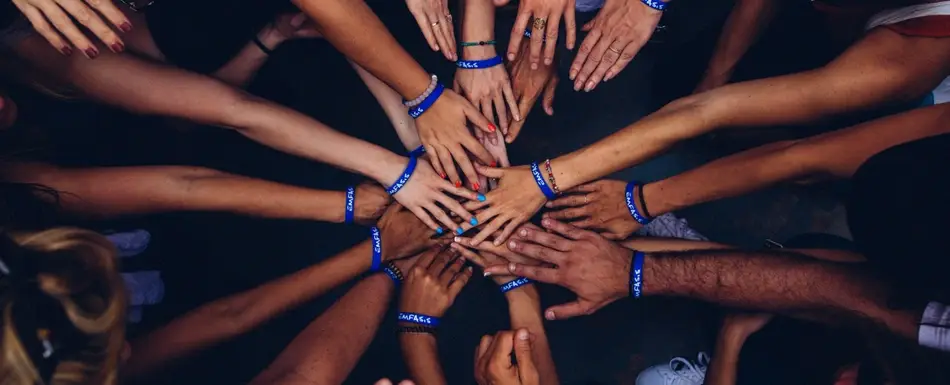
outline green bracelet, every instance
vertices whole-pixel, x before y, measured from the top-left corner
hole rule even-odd
[[[493,40],[488,40],[490,41],[467,42],[462,42],[461,45],[463,47],[477,46],[490,45],[495,45],[497,41]]]

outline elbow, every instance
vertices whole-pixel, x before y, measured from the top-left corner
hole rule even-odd
[[[834,172],[831,166],[827,160],[827,154],[822,155],[821,151],[817,148],[807,139],[801,140],[792,140],[779,142],[772,144],[778,146],[778,162],[785,171],[785,182],[800,183],[811,183],[828,179],[833,176]]]

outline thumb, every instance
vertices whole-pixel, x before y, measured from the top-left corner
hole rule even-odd
[[[383,378],[376,382],[375,385],[392,385],[392,383],[389,379],[385,378]]]
[[[539,375],[533,359],[531,341],[531,335],[527,329],[522,328],[516,331],[514,346],[514,351],[516,359],[518,363],[518,368],[519,376],[523,385],[534,385],[538,384]]]
[[[307,20],[307,15],[303,13],[298,13],[291,19],[290,24],[292,27],[297,28],[301,27]]]
[[[499,168],[494,168],[475,163],[476,171],[480,174],[489,178],[502,178],[504,175],[504,171]]]
[[[555,76],[548,82],[543,94],[542,106],[547,114],[551,117],[554,113],[553,106],[556,88],[559,81],[559,77]]]
[[[545,313],[545,318],[549,320],[561,320],[571,318],[577,316],[590,314],[594,308],[588,303],[583,303],[580,301],[575,301],[569,303],[553,306],[547,309]]]
[[[506,5],[511,1],[509,0],[493,0],[493,4],[497,7],[498,7]]]

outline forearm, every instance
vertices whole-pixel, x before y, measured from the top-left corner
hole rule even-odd
[[[706,77],[722,77],[726,82],[737,64],[755,42],[774,17],[778,4],[773,0],[743,0],[737,2],[725,23],[706,71]]]
[[[717,338],[716,345],[708,371],[705,377],[704,385],[735,385],[737,378],[737,370],[741,349],[748,336],[743,334],[738,333],[731,329],[727,328],[722,328]]]
[[[133,342],[135,354],[128,362],[124,371],[130,376],[141,376],[154,370],[163,364],[246,332],[279,314],[314,298],[368,270],[371,263],[371,246],[368,240],[327,260],[292,274],[264,284],[256,288],[206,304],[172,321],[167,325]]]
[[[396,90],[403,98],[411,100],[422,94],[428,86],[430,79],[427,73],[399,44],[369,7],[361,0],[293,0],[292,2],[308,15],[319,27],[324,37],[348,58]]]
[[[733,247],[728,245],[706,241],[698,241],[674,238],[644,237],[636,236],[618,243],[628,249],[646,252],[669,251],[697,250],[720,249],[728,249]]]
[[[404,333],[399,336],[402,353],[412,379],[417,385],[443,385],[447,383],[440,363],[436,337],[430,334]]]
[[[386,310],[394,288],[391,279],[381,274],[375,274],[358,283],[338,301],[316,319],[287,346],[269,367],[250,383],[252,384],[342,384],[352,370],[375,336]]]
[[[544,321],[541,310],[539,294],[534,286],[529,285],[506,293],[509,305],[509,311],[511,319],[511,330],[525,328],[529,330],[533,338],[532,343],[532,353],[539,375],[541,385],[554,385],[559,384],[558,375],[544,327]]]
[[[494,33],[495,13],[496,10],[491,0],[464,0],[462,31],[462,37],[464,42],[472,42],[489,41],[495,39]],[[467,48],[473,48],[478,46],[464,47]]]
[[[862,265],[827,262],[787,252],[771,251],[707,250],[695,251],[650,253],[646,255],[643,270],[644,294],[689,297],[731,307],[791,315],[803,312],[829,315],[856,322],[872,322],[882,324],[894,332],[910,339],[916,338],[917,324],[920,314],[916,312],[890,309],[887,304],[892,294],[888,286],[871,275]]]
[[[237,55],[216,71],[211,75],[236,87],[243,88],[245,87],[269,58],[269,54],[265,52],[252,41],[250,41],[242,48]],[[269,27],[265,27],[257,36],[258,40],[267,47],[272,50],[279,46],[284,40]]]
[[[395,129],[400,140],[408,150],[412,150],[421,145],[421,141],[413,119],[408,114],[408,110],[403,104],[402,98],[397,92],[361,67],[351,61],[350,63],[383,109]]]

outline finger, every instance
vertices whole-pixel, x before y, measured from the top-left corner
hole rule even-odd
[[[425,210],[418,206],[410,208],[410,211],[414,213],[424,224],[434,231],[436,231],[440,227],[430,216]]]
[[[496,127],[484,116],[473,106],[470,104],[464,107],[464,111],[470,122],[478,128],[488,133],[493,133],[496,131]]]
[[[462,232],[457,232],[456,236],[461,234],[469,230],[482,224],[489,223],[498,215],[497,210],[487,209],[479,213],[470,221],[466,223],[461,224]]]
[[[593,84],[593,85],[590,89],[594,88],[603,80],[606,73],[619,59],[623,51],[626,46],[626,42],[618,39],[609,45],[600,62],[588,80],[588,85]]]
[[[454,243],[466,248],[473,248],[477,250],[503,256],[510,255],[511,252],[506,245],[497,245],[497,246],[490,242],[483,242],[476,244],[472,243],[473,238],[463,237],[454,237]],[[480,257],[486,262],[484,267],[492,263],[487,263],[487,259],[484,257]]]
[[[525,9],[523,3],[519,5],[519,10],[511,32],[507,54],[508,60],[511,61],[515,59],[520,48],[521,42],[524,37],[524,33],[531,19],[532,14],[530,10]]]
[[[529,385],[539,384],[538,371],[534,362],[531,343],[531,335],[527,329],[521,328],[516,331],[514,342],[514,351],[518,366],[518,370],[521,384]]]
[[[459,216],[462,220],[466,222],[470,222],[473,216],[469,211],[465,210],[461,204],[455,200],[443,194],[441,194],[435,198],[435,199],[447,209],[452,212]],[[449,228],[453,230],[458,228],[459,224],[453,222],[453,227]]]
[[[440,275],[451,262],[454,261],[454,252],[450,250],[440,250],[431,264],[428,268],[428,273],[437,279]]]
[[[604,78],[604,81],[610,80],[616,76],[631,62],[643,45],[643,44],[636,41],[632,41],[624,48],[617,61],[608,69]]]
[[[500,168],[496,168],[480,165],[476,165],[477,171],[481,174],[487,177],[492,178],[502,178],[504,175],[504,170]]]
[[[485,356],[492,344],[493,340],[493,335],[485,335],[481,338],[480,342],[476,348],[476,366],[475,364],[476,370],[479,368],[478,362],[481,357]]]
[[[418,267],[422,269],[426,270],[430,267],[437,256],[441,248],[435,247],[430,249],[429,249],[422,254],[416,262],[416,264],[412,267]]]
[[[594,235],[591,231],[583,230],[569,224],[555,220],[549,219],[542,219],[542,226],[546,229],[551,230],[569,239],[577,240]]]
[[[601,185],[602,185],[601,181],[597,181],[595,182],[583,184],[572,189],[571,192],[581,192],[588,193],[592,192],[599,191]]]
[[[446,46],[442,47],[444,53],[446,54],[447,58],[453,61],[457,60],[456,45],[453,28],[452,20],[446,16],[444,12],[439,15],[439,27],[441,35],[445,38]]]
[[[569,73],[569,79],[575,82],[575,91],[580,89],[577,82],[577,77],[583,67],[586,63],[592,51],[602,36],[602,32],[600,28],[593,28],[584,39],[570,68]]]
[[[439,47],[434,34],[433,33],[428,17],[424,13],[414,11],[412,13],[417,22],[418,25],[431,49],[434,51],[438,51]]]
[[[565,252],[570,251],[572,242],[560,236],[547,232],[542,229],[535,229],[524,226],[521,226],[518,230],[518,237],[523,240],[527,240],[536,244],[556,251]],[[557,264],[557,261],[549,261],[556,264]],[[555,256],[564,254],[558,253]]]
[[[602,223],[596,221],[591,218],[584,218],[586,219],[572,221],[570,224],[576,227],[583,229],[595,230],[599,230],[603,228]]]
[[[503,229],[500,234],[495,234],[495,239],[493,243],[499,246],[503,244],[517,228],[521,225],[523,221],[516,218],[510,221]]]
[[[546,28],[545,36],[546,38],[543,49],[543,62],[545,66],[550,66],[553,62],[558,36],[558,32],[562,15],[561,10],[554,10],[550,15]]]
[[[72,45],[81,51],[89,58],[95,58],[98,54],[98,50],[76,26],[70,17],[57,5],[50,2],[39,3],[39,7],[42,13],[58,32],[62,34]]]
[[[439,222],[443,225],[445,229],[448,229],[449,231],[453,231],[459,227],[445,212],[433,203],[424,206],[425,210],[429,212]],[[434,230],[439,233],[438,229]]]
[[[39,10],[31,6],[25,5],[21,7],[20,3],[15,3],[34,28],[50,45],[54,47],[62,53],[67,56],[71,54],[73,50],[70,44],[65,41],[62,37],[47,21],[47,20]]]
[[[573,208],[567,208],[555,211],[548,212],[548,218],[559,220],[564,220],[568,221],[586,217],[590,215],[586,207],[575,207]]]
[[[103,42],[107,46],[113,51],[117,53],[124,51],[124,44],[115,31],[106,24],[98,14],[87,6],[85,2],[71,1],[59,2],[59,6],[66,10],[74,19],[84,26]],[[112,1],[101,1],[111,5]],[[73,22],[69,22],[70,26],[74,26]]]
[[[130,21],[120,9],[116,7],[114,2],[110,1],[88,1],[86,2],[101,13],[110,23],[123,32],[128,32],[132,30],[132,25]]]
[[[554,112],[553,107],[554,98],[557,85],[559,82],[559,77],[555,76],[548,83],[546,86],[543,94],[542,105],[545,111],[549,116],[553,116]]]
[[[576,41],[576,30],[575,7],[575,0],[569,0],[564,12],[564,17],[566,36],[566,46],[570,51],[574,48]]]
[[[484,195],[475,192],[462,187],[457,187],[446,181],[444,184],[440,184],[439,188],[443,191],[447,192],[453,195],[467,199],[471,201],[479,202],[483,201]],[[451,206],[455,209],[449,208],[454,212],[461,217],[467,220],[471,219],[471,213],[464,208],[466,206]]]
[[[453,158],[453,155],[445,146],[438,146],[437,155],[440,162],[444,168],[444,172],[439,176],[447,176],[450,181],[458,188],[462,185],[461,179],[458,174],[455,165]]]
[[[388,379],[384,378],[379,380],[374,384],[377,385],[392,385],[392,382]]]
[[[521,121],[521,110],[519,107],[509,80],[505,84],[503,88],[503,94],[512,115],[515,121]],[[508,128],[506,124],[506,127],[503,127],[503,133],[508,135]]]
[[[592,305],[578,301],[572,302],[550,307],[545,312],[545,318],[549,320],[561,320],[583,315],[591,314],[594,310]]]
[[[490,266],[484,270],[493,275],[514,275],[527,278],[539,282],[554,284],[560,283],[560,272],[555,268],[540,266],[532,266],[515,263],[510,263],[506,265],[496,265]]]
[[[470,261],[475,264],[483,268],[488,265],[487,259],[480,254],[475,252],[456,242],[457,243],[452,243],[450,247],[454,250],[459,252],[465,259]]]
[[[542,261],[558,265],[562,264],[566,257],[563,253],[545,246],[527,242],[521,239],[510,239],[507,243],[508,249],[518,254]]]
[[[457,256],[451,263],[447,265],[446,269],[442,271],[439,277],[441,285],[448,288],[455,278],[462,270],[464,266],[465,261],[465,257]],[[460,253],[450,249],[453,253],[453,255],[457,255]]]
[[[424,144],[427,154],[435,154],[428,156],[428,160],[433,169],[442,179],[446,179],[447,177],[442,164],[442,160],[438,150],[438,146],[428,145]]]
[[[495,214],[494,210],[488,210],[491,211],[492,218],[485,221],[482,230],[473,237],[472,242],[473,245],[477,245],[484,241],[502,227],[506,223],[510,220],[510,219],[503,215]]]
[[[452,298],[456,297],[464,287],[470,280],[473,274],[473,270],[472,267],[467,267],[459,274],[456,277],[452,282],[449,287],[449,293]]]
[[[465,150],[462,146],[455,146],[452,152],[455,160],[461,169],[472,190],[476,190],[481,186],[477,186],[478,175],[474,167]],[[473,138],[475,137],[469,137],[467,141],[469,140],[473,142],[484,150],[484,147]]]
[[[568,194],[560,197],[552,201],[547,202],[544,207],[551,208],[578,207],[586,205],[589,201],[588,202],[589,196],[585,200],[586,194]]]
[[[513,348],[513,333],[510,331],[504,331],[498,333],[494,339],[491,348],[491,365],[498,365],[507,368],[511,366],[510,356]]]
[[[531,36],[529,44],[529,56],[531,69],[534,70],[538,69],[541,61],[541,55],[545,37],[546,34],[544,29],[540,29],[534,28],[533,23],[532,24]],[[543,15],[547,23],[552,23],[548,15]],[[535,19],[542,17],[542,16],[535,14]]]
[[[509,123],[508,116],[504,99],[503,92],[496,91],[494,93],[492,102],[494,106],[495,113],[497,114],[498,120],[497,120],[500,124],[503,132],[507,132]],[[496,138],[496,135],[492,133],[492,138]]]
[[[451,52],[448,46],[447,36],[445,36],[445,32],[442,27],[443,20],[438,14],[430,14],[426,16],[431,21],[428,27],[432,30],[439,47],[443,54],[447,59],[452,60],[451,56]]]
[[[478,107],[479,107],[483,116],[487,118],[490,122],[495,123],[494,118],[494,113],[491,104],[491,99],[486,98],[478,102]],[[487,134],[480,130],[474,130],[474,132],[479,132],[483,135]]]
[[[577,79],[575,79],[575,90],[583,88],[586,92],[592,90],[596,84],[591,78],[593,73],[603,60],[607,54],[615,55],[617,54],[607,50],[614,41],[612,36],[608,36],[604,38],[601,38],[591,51],[586,62],[578,74]]]

